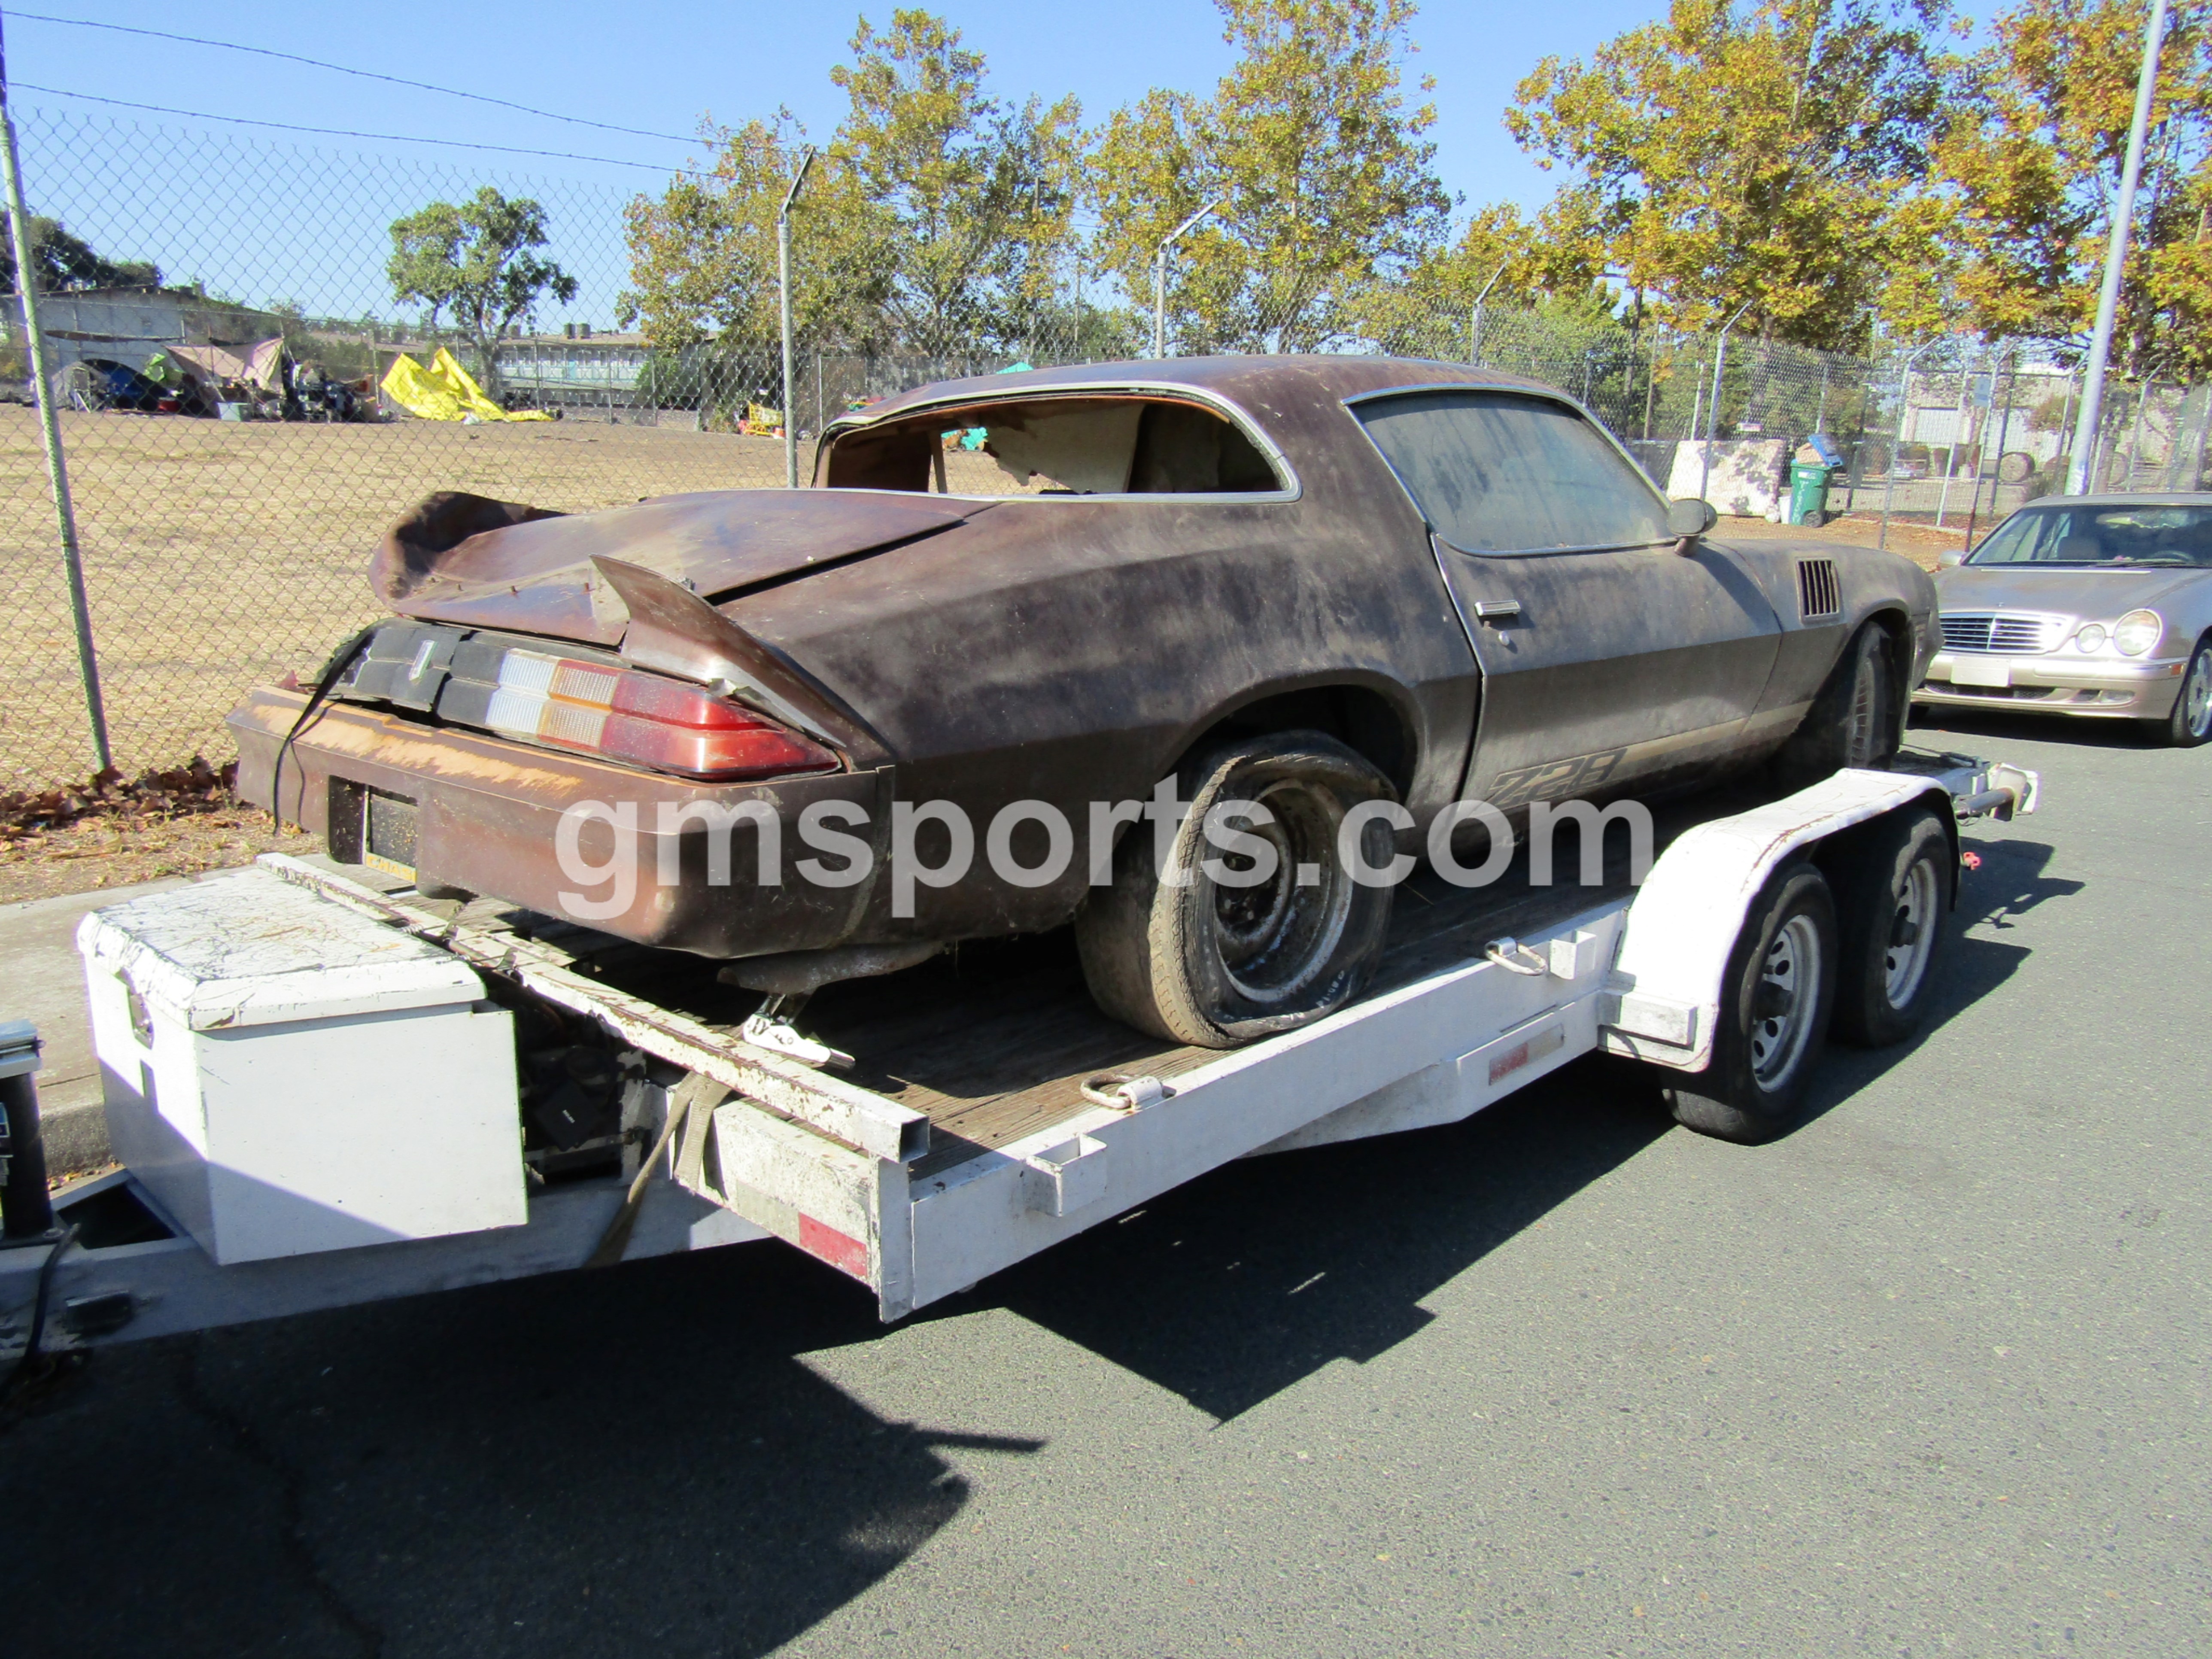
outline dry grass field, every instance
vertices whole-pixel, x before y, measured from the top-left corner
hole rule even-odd
[[[62,417],[116,762],[125,772],[179,762],[195,752],[225,757],[221,718],[249,686],[318,665],[331,647],[377,612],[362,575],[382,529],[426,493],[449,488],[566,510],[592,509],[684,490],[780,484],[784,465],[776,441],[579,421],[461,427],[412,421],[385,425],[231,424],[171,416],[68,413]],[[81,780],[94,768],[70,618],[34,412],[12,404],[0,412],[0,792]]]
[[[127,775],[204,754],[218,763],[229,757],[222,717],[250,686],[318,666],[333,646],[377,613],[362,573],[382,530],[424,494],[447,488],[577,512],[685,490],[778,485],[784,476],[780,443],[764,439],[582,421],[465,427],[411,421],[380,425],[230,424],[171,416],[70,412],[62,417],[116,763]],[[0,793],[84,779],[94,767],[70,617],[33,411],[6,404],[0,414]],[[985,456],[947,456],[951,488],[1000,495],[1014,486]],[[1930,563],[1942,537],[1894,525],[1890,544]],[[1846,519],[1814,535],[1871,543],[1872,524]],[[1723,534],[1801,534],[1753,521],[1726,520]],[[801,447],[802,477],[811,470],[811,446]]]

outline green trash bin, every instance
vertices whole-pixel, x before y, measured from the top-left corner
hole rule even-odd
[[[1820,526],[1824,522],[1827,488],[1833,469],[1823,464],[1796,461],[1791,465],[1791,491],[1788,522],[1794,526]]]

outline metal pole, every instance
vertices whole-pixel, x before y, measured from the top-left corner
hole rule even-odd
[[[1157,246],[1155,265],[1155,358],[1164,359],[1167,355],[1165,337],[1165,283],[1168,252],[1174,244],[1222,204],[1222,198],[1217,198],[1188,217]]]
[[[1701,472],[1699,499],[1705,499],[1708,489],[1722,390],[1728,337],[1751,302],[1747,300],[1720,331],[1717,344],[1711,398],[1706,411],[1707,427]]]
[[[776,220],[779,263],[779,298],[781,351],[783,441],[787,489],[798,489],[798,469],[793,385],[793,330],[789,273],[790,259],[789,212],[815,159],[815,151],[809,147],[778,210]]]
[[[1899,406],[1892,448],[1886,467],[1882,510],[1876,548],[1886,550],[1887,532],[1889,526],[1896,474],[1909,401],[1910,377],[1913,363],[1936,343],[1931,340],[1907,356],[1901,371],[1899,386]]]
[[[2011,399],[2017,374],[2017,349],[2008,357],[2005,401],[2000,411],[2000,428],[1996,445],[1997,459],[1996,466],[1991,470],[1993,516],[1997,511],[2003,448],[2008,428]],[[1980,458],[1978,454],[1973,477],[1973,487],[1965,537],[1964,551],[1972,551],[1973,532],[1978,514],[1981,472]],[[1992,369],[1992,399],[1996,399],[1996,373]]]
[[[1997,413],[1997,465],[1989,470],[1989,513],[1993,519],[1997,515],[1997,493],[2004,485],[2004,435],[2013,429],[2013,391],[2020,383],[2020,353],[2016,350],[2004,359],[2004,406]],[[1976,460],[1973,465],[1973,496],[1966,504],[1966,550],[1973,554],[1973,517],[1982,510],[1982,462]],[[1991,368],[1989,376],[1989,397],[1997,397],[1997,374]],[[1984,422],[1981,431],[1989,431],[1989,422]]]
[[[1470,328],[1469,362],[1471,366],[1479,366],[1484,306],[1488,294],[1502,276],[1510,261],[1502,262],[1479,293],[1471,308]]]
[[[2137,400],[2128,450],[2129,464],[2123,488],[2133,491],[2136,473],[2140,463],[2142,435],[2148,399],[2154,385],[2153,374],[2147,374],[2138,386]]]
[[[4,167],[8,213],[44,450],[72,609],[80,668],[94,749],[100,772],[112,769],[112,760],[80,547],[45,340],[38,315],[36,267],[28,210],[25,204],[15,132],[8,101],[3,40],[0,40],[0,167]]]
[[[1951,481],[1954,472],[1960,438],[1966,429],[1970,416],[1970,395],[1971,373],[1961,362],[1961,386],[1953,439],[1947,447],[1946,471],[1940,492],[1936,528],[1943,529]]]
[[[2166,0],[2153,0],[2116,211],[2110,235],[2081,410],[2078,416],[2067,494],[2078,495],[2088,492],[2094,461],[2093,452],[2098,440],[2105,379],[2116,317],[2147,131],[2156,81],[2158,56],[2166,14]]]

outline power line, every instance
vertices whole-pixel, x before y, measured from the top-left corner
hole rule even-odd
[[[441,138],[431,138],[317,127],[249,118],[229,117],[116,99],[18,81],[11,82],[15,88],[192,119],[255,126],[313,135],[345,137],[383,143],[395,142],[489,151],[505,154],[587,162],[651,171],[658,173],[705,178],[714,175],[698,171],[605,157]]]
[[[484,103],[542,118],[624,134],[689,144],[698,141],[695,138],[626,127],[540,109],[489,95],[344,66],[272,49],[129,26],[18,11],[11,14],[16,19],[91,28],[258,55],[360,77]],[[526,154],[553,154],[549,152],[518,151]]]

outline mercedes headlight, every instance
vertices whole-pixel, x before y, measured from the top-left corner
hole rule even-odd
[[[2132,657],[2144,656],[2158,644],[2163,631],[2162,617],[2154,611],[2144,609],[2132,611],[2121,617],[2113,629],[2114,643],[2122,653]]]
[[[2106,642],[2107,631],[2102,625],[2093,623],[2082,628],[2076,635],[2075,642],[2078,649],[2085,653],[2099,651]]]

